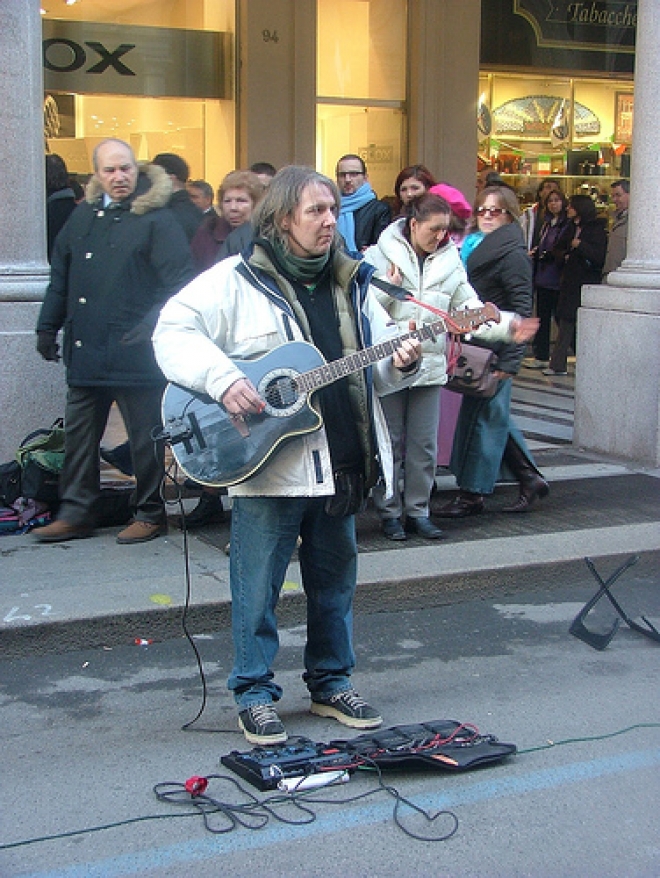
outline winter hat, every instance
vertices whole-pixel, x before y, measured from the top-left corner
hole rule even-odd
[[[462,193],[454,187],[446,183],[440,183],[430,187],[429,192],[438,195],[446,200],[455,214],[462,219],[466,219],[470,217],[472,212],[471,206]]]

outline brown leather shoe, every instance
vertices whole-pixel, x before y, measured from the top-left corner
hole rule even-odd
[[[117,535],[116,542],[120,544],[126,544],[143,543],[154,539],[160,535],[167,532],[167,523],[155,523],[139,520],[135,520]]]
[[[514,503],[502,508],[502,511],[508,513],[522,513],[527,512],[536,501],[545,497],[549,494],[549,484],[539,475],[535,473],[520,484],[520,493],[517,499]]]
[[[444,518],[461,518],[482,513],[485,507],[483,496],[476,494],[459,494],[449,503],[442,507],[434,513],[437,517]]]
[[[90,537],[94,529],[90,526],[84,525],[74,525],[62,519],[58,519],[48,525],[35,530],[34,534],[37,541],[45,543],[53,543]]]

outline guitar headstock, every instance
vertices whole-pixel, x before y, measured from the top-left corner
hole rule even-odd
[[[486,303],[482,308],[470,309],[450,312],[450,331],[457,334],[468,333],[473,331],[485,323],[490,322],[499,323],[501,319],[500,311],[493,303]]]

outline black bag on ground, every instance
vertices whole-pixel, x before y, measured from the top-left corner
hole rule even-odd
[[[50,429],[40,429],[28,435],[21,443],[17,451],[16,457],[21,469],[21,490],[20,495],[28,499],[33,499],[46,504],[51,511],[55,511],[59,505],[59,476],[64,463],[64,428],[62,419],[57,419]]]
[[[11,507],[16,500],[20,497],[22,492],[21,483],[22,469],[16,460],[0,465],[0,506],[7,507]]]
[[[500,742],[494,735],[480,733],[471,723],[462,723],[452,720],[436,720],[417,724],[398,726],[366,733],[350,740],[331,741],[329,745],[385,769],[423,769],[434,768],[451,771],[464,771],[499,762],[507,757],[516,754],[516,744]]]
[[[132,517],[131,497],[135,489],[135,484],[131,482],[114,482],[110,483],[104,482],[101,487],[100,493],[94,505],[94,518],[98,527],[105,527],[120,526],[126,524]]]

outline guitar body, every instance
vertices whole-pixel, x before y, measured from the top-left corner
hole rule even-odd
[[[217,487],[227,487],[244,481],[260,470],[274,453],[292,438],[319,430],[323,420],[310,401],[310,394],[299,391],[295,380],[303,373],[325,365],[325,359],[314,346],[306,342],[294,341],[285,344],[257,359],[237,362],[240,368],[266,402],[266,407],[261,414],[246,417],[244,421],[235,421],[221,405],[207,396],[194,393],[178,385],[168,384],[163,398],[162,407],[164,430],[178,464],[187,476],[200,484]]]

